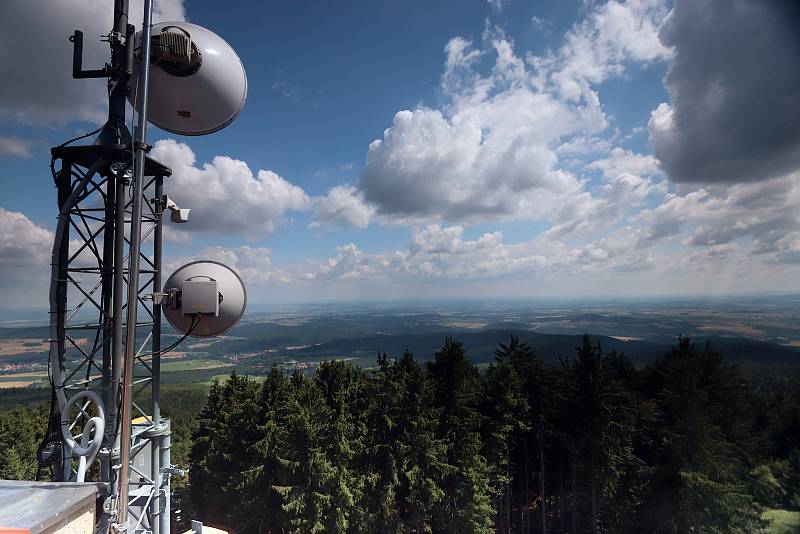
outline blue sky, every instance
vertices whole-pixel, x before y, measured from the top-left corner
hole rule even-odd
[[[788,119],[799,105],[792,95],[800,53],[787,20],[797,13],[791,5],[747,3],[720,16],[721,2],[640,0],[626,2],[486,0],[345,2],[227,2],[164,0],[156,3],[156,20],[188,20],[216,31],[238,51],[247,70],[249,93],[243,113],[225,130],[203,137],[182,137],[150,128],[153,155],[176,171],[167,186],[171,198],[194,210],[189,225],[167,227],[169,268],[198,257],[223,258],[243,274],[254,302],[469,297],[627,296],[796,290],[800,249],[796,203],[800,198],[800,139]],[[0,92],[0,285],[16,294],[43,297],[56,212],[55,195],[47,168],[49,147],[97,126],[103,119],[103,81],[71,81],[67,37],[76,26],[91,36],[105,32],[111,17],[87,0],[59,2],[9,0],[0,7],[3,46],[14,53],[0,60],[0,69],[13,74]],[[46,36],[31,51],[19,36],[41,26]],[[771,88],[769,78],[756,88],[748,80],[765,72],[786,72]],[[209,200],[205,185],[216,184],[231,193],[223,202]],[[765,124],[788,133],[779,140],[762,139]],[[105,49],[98,42],[87,52],[89,61],[101,62]]]

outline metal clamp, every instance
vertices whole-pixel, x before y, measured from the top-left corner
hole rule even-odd
[[[183,477],[186,473],[186,470],[178,468],[171,466],[172,467],[167,467],[160,469],[163,474],[171,475],[175,475]]]

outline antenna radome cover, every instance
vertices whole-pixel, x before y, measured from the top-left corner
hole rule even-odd
[[[203,27],[187,22],[162,22],[152,25],[152,35],[160,35],[163,29],[188,32],[193,46],[199,52],[200,64],[189,73],[158,67],[158,60],[153,60],[150,70],[150,83],[148,99],[148,121],[160,128],[173,133],[184,135],[205,135],[224,128],[238,116],[245,102],[247,94],[247,82],[245,70],[239,57],[230,45],[218,35]],[[138,78],[135,74],[130,81],[131,92],[130,100],[135,103]],[[142,39],[137,34],[137,43]],[[152,58],[156,51],[151,51]]]
[[[217,290],[219,294],[218,315],[202,314],[199,319],[181,306],[180,301],[167,303],[162,306],[162,312],[170,324],[177,330],[192,337],[213,337],[225,333],[239,321],[245,310],[247,297],[243,282],[235,271],[222,263],[211,260],[199,260],[184,265],[175,271],[164,284],[163,292],[182,291],[187,281],[216,281]]]

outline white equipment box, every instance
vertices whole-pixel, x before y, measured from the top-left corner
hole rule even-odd
[[[219,312],[219,298],[216,280],[186,280],[182,282],[181,299],[181,307],[184,316],[200,313],[206,315],[218,316]]]

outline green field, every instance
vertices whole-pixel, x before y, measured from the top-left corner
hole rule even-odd
[[[800,511],[791,511],[776,509],[772,509],[765,511],[762,515],[763,518],[770,521],[770,526],[768,532],[771,534],[797,534],[800,530]]]
[[[47,385],[47,373],[44,371],[39,371],[35,372],[29,372],[4,375],[0,375],[0,388],[6,388],[27,387],[33,384],[41,386]]]
[[[47,377],[47,373],[44,371],[35,371],[35,372],[13,373],[15,374],[0,375],[0,381],[15,381],[20,380],[33,379],[33,380]]]
[[[195,359],[185,359],[187,360],[167,361],[163,361],[161,364],[161,372],[170,372],[189,371],[228,367],[233,365],[229,363],[221,360]]]
[[[184,383],[205,382],[210,374],[219,375],[227,377],[233,364],[220,360],[198,359],[164,361],[161,365],[162,375],[162,381],[169,383]],[[15,388],[26,388],[31,386],[42,387],[48,386],[46,371],[29,372],[0,375],[0,389]]]

